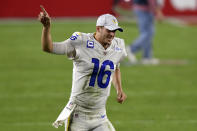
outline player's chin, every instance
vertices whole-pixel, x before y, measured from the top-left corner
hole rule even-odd
[[[110,44],[111,44],[111,43],[113,39],[107,39],[107,43]]]

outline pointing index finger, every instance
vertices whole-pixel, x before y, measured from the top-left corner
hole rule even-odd
[[[48,14],[42,5],[40,5],[40,7],[45,15],[47,15]]]

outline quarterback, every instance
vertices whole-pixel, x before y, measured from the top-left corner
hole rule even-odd
[[[121,83],[120,62],[127,54],[125,48],[124,40],[114,36],[117,30],[121,32],[124,30],[118,26],[118,22],[116,18],[109,14],[105,14],[98,17],[96,25],[96,33],[90,33],[74,32],[71,37],[66,40],[62,42],[53,42],[50,31],[51,26],[51,20],[48,14],[45,9],[41,6],[42,11],[40,13],[38,19],[42,23],[43,27],[41,39],[42,47],[43,51],[55,54],[61,55],[65,55],[73,61],[73,70],[72,89],[69,101],[56,120],[53,124],[56,128],[60,125],[65,124],[65,130],[74,131],[116,131],[107,117],[105,108],[107,99],[110,93],[111,83],[113,83],[116,89],[117,93],[117,102],[122,103],[126,100],[126,95],[123,91]]]

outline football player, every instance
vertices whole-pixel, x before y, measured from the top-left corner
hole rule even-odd
[[[106,113],[106,102],[110,92],[111,83],[112,81],[117,91],[117,102],[122,103],[126,100],[126,95],[123,91],[121,83],[120,62],[127,54],[125,48],[124,40],[119,38],[115,37],[116,30],[123,32],[122,28],[118,26],[118,22],[116,18],[109,14],[105,14],[98,17],[96,25],[96,33],[89,33],[75,32],[71,37],[66,40],[62,42],[53,42],[50,31],[51,26],[51,19],[49,15],[46,11],[42,5],[41,8],[42,10],[39,15],[39,20],[43,25],[41,40],[42,46],[43,51],[55,54],[66,55],[69,59],[73,60],[73,72],[72,89],[69,101],[57,119],[53,124],[56,127],[65,123],[65,130],[76,131],[116,131],[108,119]]]

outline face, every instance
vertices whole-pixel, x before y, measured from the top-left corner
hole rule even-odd
[[[101,43],[105,44],[109,44],[110,45],[112,40],[114,39],[116,30],[112,31],[109,30],[104,27],[98,27],[97,32],[97,33],[101,34],[99,36],[101,37],[99,39]]]

